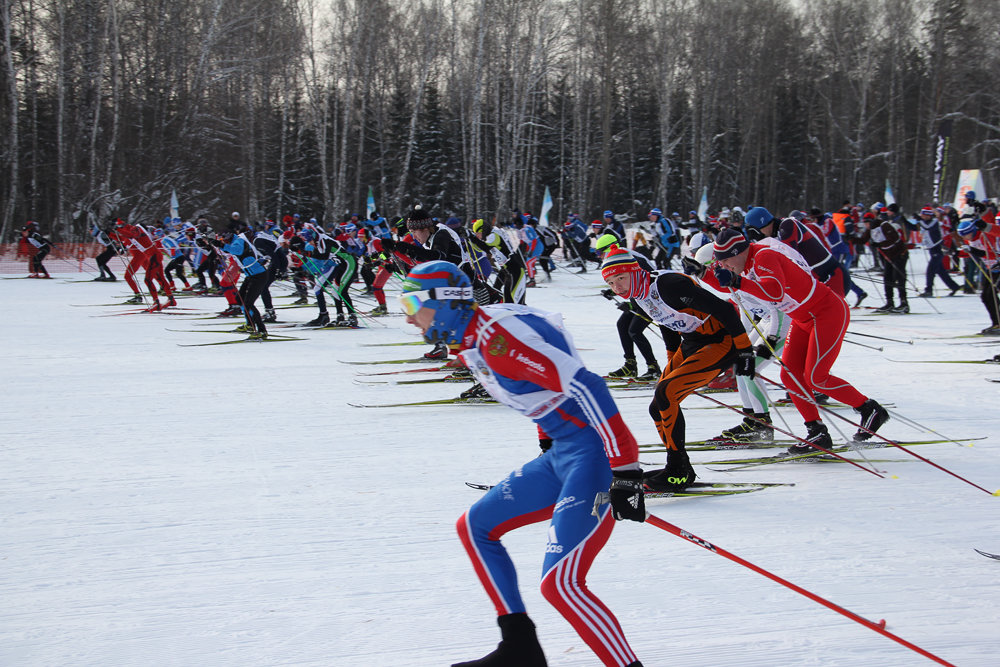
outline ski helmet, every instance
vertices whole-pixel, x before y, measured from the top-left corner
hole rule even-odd
[[[975,200],[976,198],[976,192],[972,190],[970,190],[965,193],[965,196],[966,200]]]
[[[436,260],[419,264],[411,269],[403,283],[403,292],[399,298],[404,314],[413,316],[423,307],[432,308],[435,312],[434,320],[423,336],[427,343],[455,344],[459,342],[475,311],[475,299],[471,282],[467,275],[451,262]]]

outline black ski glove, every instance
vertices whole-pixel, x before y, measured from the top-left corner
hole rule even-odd
[[[539,446],[541,450],[541,454],[546,453],[551,447],[553,443],[551,438],[546,437],[544,438],[539,438]]]
[[[642,470],[621,470],[614,472],[609,494],[613,517],[617,520],[629,520],[644,522],[646,517],[642,484]]]
[[[737,376],[746,376],[749,380],[753,380],[755,376],[755,366],[756,360],[753,348],[741,350],[734,364],[734,371]]]
[[[768,336],[766,339],[766,343],[761,343],[754,348],[755,355],[764,360],[772,358],[772,350],[775,349],[778,342],[777,338],[773,336]]]
[[[605,298],[613,301],[615,297],[614,291],[611,288],[601,289],[601,295]]]
[[[705,272],[705,266],[693,258],[687,257],[682,257],[682,267],[685,274],[694,276],[697,278],[701,278]]]
[[[630,302],[627,301],[617,302],[616,307],[623,312],[632,312],[631,309]]]
[[[394,251],[397,242],[390,238],[388,239],[381,239],[381,246],[384,251],[390,253]]]

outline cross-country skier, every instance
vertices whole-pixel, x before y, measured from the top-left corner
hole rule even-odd
[[[889,419],[889,414],[878,402],[863,395],[849,383],[831,374],[830,370],[839,353],[850,319],[849,308],[842,298],[821,282],[781,244],[750,243],[741,233],[734,230],[723,230],[715,241],[714,252],[717,264],[713,271],[703,274],[704,281],[714,288],[733,292],[736,298],[743,292],[766,302],[771,302],[793,320],[781,359],[781,378],[807,428],[807,441],[829,451],[833,444],[828,429],[820,418],[818,407],[812,396],[814,390],[820,391],[852,407],[861,414],[860,427],[854,436],[854,440],[866,440]],[[788,448],[792,454],[809,453],[815,449],[803,443]]]
[[[981,218],[976,219],[966,218],[960,222],[956,231],[965,244],[963,248],[977,265],[982,273],[982,284],[981,299],[991,319],[991,325],[980,332],[987,335],[1000,335],[1000,308],[998,308],[998,281],[1000,281],[1000,263],[997,258],[1000,254],[1000,235],[996,229],[996,224],[992,226]]]
[[[432,261],[415,266],[405,279],[400,300],[408,322],[420,328],[427,343],[460,344],[464,361],[495,398],[535,421],[545,453],[527,462],[489,491],[458,520],[457,529],[482,584],[496,608],[502,639],[497,649],[479,660],[458,663],[452,667],[543,667],[546,660],[518,590],[513,562],[499,539],[515,527],[551,519],[541,578],[541,593],[567,619],[604,665],[641,667],[614,615],[585,585],[589,567],[610,536],[615,519],[645,520],[637,444],[621,417],[602,379],[584,367],[559,315],[512,304],[478,307],[469,277],[450,262]],[[592,515],[594,497],[610,488],[611,504]]]
[[[35,253],[31,258],[29,262],[30,270],[29,278],[43,278],[47,279],[51,277],[42,263],[43,259],[48,255],[52,247],[52,243],[40,233],[38,223],[34,221],[29,221],[24,228],[24,237],[28,243],[36,249]]]
[[[691,277],[675,272],[662,273],[655,278],[641,268],[633,256],[620,250],[607,253],[601,268],[603,278],[618,296],[631,300],[666,333],[665,342],[670,356],[657,383],[649,411],[667,452],[666,468],[645,475],[644,482],[648,488],[658,491],[679,491],[695,482],[695,474],[685,449],[686,425],[680,405],[684,398],[707,384],[726,368],[734,365],[737,374],[753,375],[754,353],[738,314],[733,306],[703,288]]]

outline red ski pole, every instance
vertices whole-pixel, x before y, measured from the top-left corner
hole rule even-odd
[[[660,529],[673,534],[709,551],[715,553],[752,570],[876,632],[885,636],[919,654],[939,664],[954,667],[953,664],[885,629],[886,623],[883,618],[876,623],[807,590],[718,546],[652,514],[647,513],[646,522]],[[595,499],[595,514],[599,507],[608,501],[608,494],[600,492]]]

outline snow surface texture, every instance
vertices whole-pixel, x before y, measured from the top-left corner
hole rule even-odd
[[[346,402],[382,403],[456,396],[466,384],[360,385],[356,374],[404,367],[344,365],[338,361],[416,357],[428,346],[364,347],[359,344],[417,340],[401,316],[380,319],[368,329],[304,332],[309,341],[182,348],[231,336],[167,331],[233,323],[162,315],[96,316],[117,308],[67,305],[110,303],[126,291],[123,283],[68,284],[60,280],[0,280],[5,393],[0,455],[0,666],[152,665],[440,665],[480,657],[500,640],[493,613],[455,534],[454,522],[480,495],[462,482],[494,482],[538,453],[533,424],[501,406],[447,406],[362,410]],[[703,465],[741,452],[692,452],[701,480],[794,482],[745,496],[649,501],[653,513],[868,619],[959,666],[996,666],[1000,652],[1000,564],[973,551],[1000,552],[1000,500],[899,451],[873,450],[885,480],[845,464],[779,465],[716,473]],[[743,567],[649,525],[622,521],[591,571],[589,585],[616,613],[645,666],[906,666],[932,663],[894,642]],[[987,359],[1000,350],[975,339],[949,337],[977,332],[989,323],[978,296],[910,300],[914,315],[877,317],[858,309],[850,330],[914,341],[913,346],[851,336],[856,342],[884,346],[882,353],[846,343],[834,371],[900,413],[951,437],[988,437],[972,445],[921,445],[918,453],[994,492],[1000,485],[997,403],[999,367],[979,365],[894,363],[888,359]],[[562,312],[588,366],[603,374],[621,365],[614,307],[598,295],[599,275],[562,273],[528,293],[529,305]],[[547,526],[537,523],[504,538],[519,571],[523,593],[551,666],[597,665],[596,657],[537,591]],[[693,396],[685,402],[689,440],[705,439],[738,422],[740,416]],[[616,393],[624,417],[641,443],[656,443],[646,391]],[[885,435],[907,439],[934,438],[895,419],[882,428]],[[180,305],[217,313],[221,298],[185,299]],[[306,321],[316,314],[312,308],[279,310],[285,320]],[[793,408],[778,409],[800,436],[805,430]],[[865,305],[881,305],[880,286],[862,282],[871,295]],[[917,282],[922,287],[922,254],[913,252]],[[661,465],[664,455],[644,453],[641,460]]]

